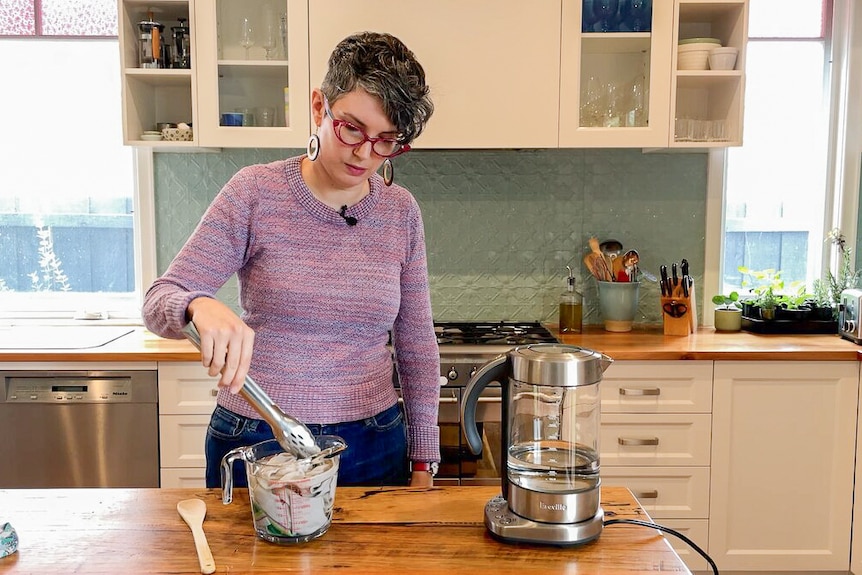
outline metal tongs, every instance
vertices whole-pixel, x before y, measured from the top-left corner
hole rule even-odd
[[[310,430],[300,421],[284,413],[260,387],[251,377],[247,375],[244,384],[239,393],[262,417],[270,426],[276,439],[284,450],[300,458],[305,458],[318,454],[320,450]],[[191,320],[182,330],[185,336],[200,350],[201,346],[200,334]]]

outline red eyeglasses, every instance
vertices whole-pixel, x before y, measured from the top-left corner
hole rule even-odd
[[[366,141],[371,142],[374,153],[383,158],[392,158],[409,151],[411,149],[409,145],[392,138],[374,138],[370,137],[360,128],[347,121],[336,119],[333,115],[329,106],[328,100],[324,97],[324,106],[325,112],[332,122],[335,135],[340,142],[348,146],[355,147],[363,145]]]

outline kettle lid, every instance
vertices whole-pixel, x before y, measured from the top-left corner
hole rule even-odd
[[[509,353],[513,379],[531,384],[547,386],[570,387],[589,385],[600,382],[604,372],[613,361],[611,358],[599,352],[576,346],[556,343],[539,343],[513,348]]]

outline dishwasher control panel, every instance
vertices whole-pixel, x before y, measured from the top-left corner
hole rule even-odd
[[[84,377],[80,378],[70,377],[13,377],[5,377],[5,402],[10,403],[60,403],[129,402],[133,401],[132,392],[132,381],[128,378],[118,377],[100,378]]]

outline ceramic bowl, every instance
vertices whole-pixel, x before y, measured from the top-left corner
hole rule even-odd
[[[141,135],[141,140],[148,141],[162,141],[162,133],[146,133],[146,132]]]
[[[191,128],[165,128],[162,132],[163,139],[167,141],[191,141],[193,138],[193,132]]]
[[[680,70],[708,70],[708,65],[709,51],[705,50],[699,50],[678,54],[677,63],[677,68]]]
[[[710,70],[731,70],[735,69],[736,63],[738,56],[738,49],[733,47],[721,47],[712,49],[709,53],[708,61]]]
[[[712,44],[721,45],[721,40],[716,38],[702,37],[693,37],[695,38],[680,39],[678,43],[680,46],[685,45],[696,43],[707,43]]]

